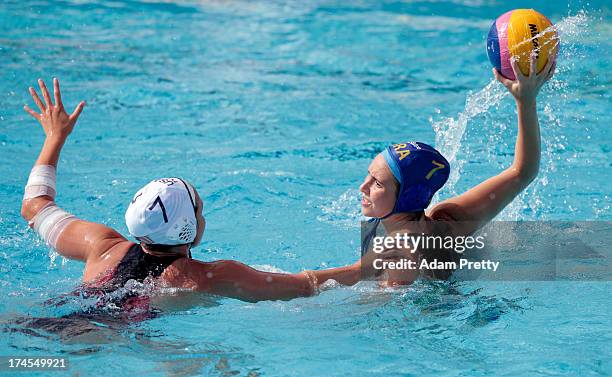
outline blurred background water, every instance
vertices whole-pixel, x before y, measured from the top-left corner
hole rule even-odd
[[[533,7],[557,24],[562,43],[556,76],[538,98],[543,145],[542,169],[536,181],[498,217],[505,220],[611,220],[610,159],[610,7],[607,1],[448,1],[256,2],[234,1],[3,1],[0,5],[0,158],[0,321],[4,333],[0,341],[0,354],[69,356],[72,371],[82,374],[211,375],[418,375],[429,371],[438,375],[610,375],[610,282],[512,282],[420,283],[401,290],[382,291],[368,284],[330,290],[315,298],[253,304],[230,300],[211,301],[200,296],[196,305],[170,310],[152,320],[117,329],[100,325],[96,338],[77,339],[56,335],[32,336],[10,322],[19,316],[58,316],[75,308],[50,306],[43,303],[70,291],[80,282],[82,264],[64,260],[41,243],[18,214],[23,187],[44,138],[41,128],[21,109],[24,103],[33,104],[26,90],[40,78],[60,77],[67,109],[86,99],[86,108],[61,157],[58,178],[58,203],[83,218],[104,223],[128,234],[122,218],[133,192],[153,178],[180,175],[196,185],[204,198],[207,229],[203,244],[193,252],[201,260],[235,259],[263,268],[290,271],[343,265],[359,258],[359,187],[371,159],[389,143],[415,139],[436,145],[452,162],[454,175],[435,200],[455,196],[510,164],[516,135],[516,116],[513,101],[492,78],[484,41],[493,19],[511,8]]]

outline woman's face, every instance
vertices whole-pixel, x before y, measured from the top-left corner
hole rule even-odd
[[[206,223],[203,214],[203,202],[198,192],[194,189],[195,194],[196,198],[196,203],[197,209],[196,213],[197,227],[196,236],[191,246],[194,247],[200,244],[205,228]]]
[[[397,198],[398,184],[381,153],[372,162],[368,169],[368,174],[360,187],[362,195],[362,213],[364,216],[381,218],[389,214],[393,209]]]

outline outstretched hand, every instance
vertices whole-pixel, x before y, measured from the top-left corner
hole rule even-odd
[[[54,78],[53,82],[54,88],[54,93],[55,105],[51,100],[51,98],[46,86],[42,79],[37,80],[39,85],[44,99],[44,105],[39,96],[33,87],[28,88],[31,95],[41,112],[37,113],[26,105],[23,107],[30,115],[40,122],[47,137],[66,138],[72,131],[77,120],[85,105],[85,101],[81,101],[70,115],[65,110],[62,102],[58,79]]]
[[[530,72],[527,77],[521,72],[516,59],[511,59],[511,64],[516,80],[511,80],[503,76],[493,67],[493,73],[496,79],[504,85],[514,97],[517,101],[522,103],[535,102],[538,92],[545,82],[552,78],[556,66],[555,59],[550,59],[542,70],[538,75],[536,68],[537,61],[536,57],[533,53],[530,57]]]

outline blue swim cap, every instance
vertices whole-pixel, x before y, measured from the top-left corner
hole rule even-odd
[[[389,146],[382,153],[390,169],[400,185],[398,196],[392,213],[415,212],[424,210],[429,204],[433,196],[447,181],[450,171],[450,164],[436,149],[424,143],[418,142],[408,142]]]

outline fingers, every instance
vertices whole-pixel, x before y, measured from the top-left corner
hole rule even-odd
[[[85,101],[81,101],[76,107],[72,114],[71,114],[69,118],[74,121],[76,121],[81,113],[85,105]]]
[[[44,82],[42,79],[39,79],[38,82],[46,104],[47,108],[50,108],[52,105],[50,95]]]
[[[553,62],[553,63],[550,67],[545,79],[545,81],[546,81],[550,80],[553,76],[556,68],[556,62]]]
[[[35,102],[39,108],[41,112],[45,112],[46,109],[35,90],[33,87],[30,87],[29,90],[30,93]]]
[[[496,68],[493,68],[492,70],[495,78],[505,86],[508,87],[512,84],[512,80],[506,78],[499,73]]]
[[[549,80],[552,76],[553,66],[556,62],[554,60],[549,58],[545,66],[542,71],[538,76],[538,82],[544,82]]]
[[[514,57],[513,57],[510,59],[511,67],[517,80],[523,80],[525,77],[520,69],[519,65],[518,64],[518,59]]]
[[[550,76],[552,77],[554,74],[556,70],[556,61],[554,61],[552,66],[550,70]]]
[[[549,72],[554,63],[554,60],[550,58],[549,58],[542,72],[545,74],[543,75],[547,75]]]
[[[529,58],[530,64],[529,77],[533,77],[533,76],[537,75],[537,56],[535,52],[536,51],[532,51]]]
[[[59,80],[56,78],[53,79],[54,91],[55,104],[59,109],[63,108],[63,106],[61,98],[61,94],[59,84]]]
[[[41,117],[41,115],[37,113],[30,108],[26,105],[24,105],[24,110],[27,112],[33,117],[37,120],[40,121]]]

